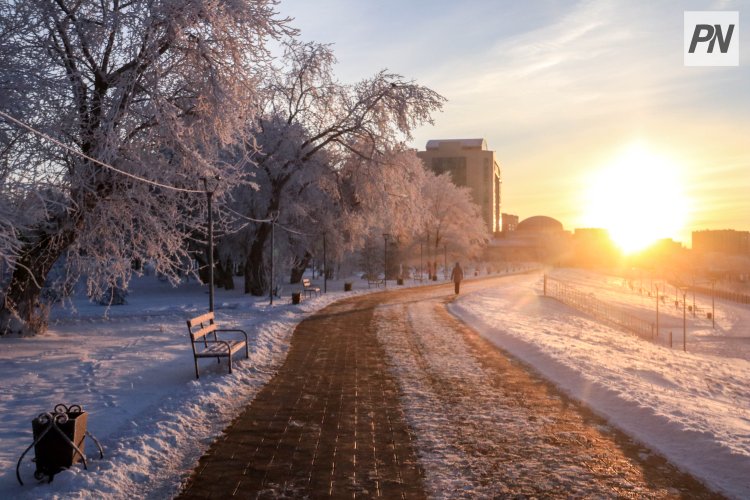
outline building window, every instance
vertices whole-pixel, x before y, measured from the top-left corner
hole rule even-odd
[[[467,177],[466,158],[462,157],[441,157],[441,158],[432,158],[432,171],[439,175],[448,172],[451,174],[452,182],[458,186],[467,186]]]

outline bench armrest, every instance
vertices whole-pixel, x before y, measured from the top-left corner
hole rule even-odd
[[[244,330],[238,329],[218,329],[214,330],[218,333],[219,332],[238,332],[243,334],[245,338],[246,344],[248,340],[248,338],[247,334]]]
[[[194,342],[194,344],[198,343],[202,344],[203,343],[208,344],[212,343],[223,344],[227,349],[227,351],[231,351],[231,346],[229,342],[228,341],[218,340],[200,340],[196,342]]]

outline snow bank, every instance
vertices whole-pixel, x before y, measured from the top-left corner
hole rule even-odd
[[[175,494],[210,444],[264,385],[284,361],[293,329],[305,316],[344,296],[342,282],[329,282],[328,294],[292,306],[287,295],[270,306],[267,298],[250,297],[239,291],[216,290],[216,320],[225,327],[245,329],[249,335],[251,360],[235,356],[234,374],[228,375],[225,361],[200,360],[201,378],[196,380],[185,320],[207,311],[208,290],[194,282],[175,288],[150,276],[133,282],[127,304],[106,309],[80,298],[74,301],[75,310],[59,308],[53,310],[48,334],[26,338],[4,338],[0,343],[0,412],[3,416],[0,433],[0,498],[117,498],[134,497],[165,498]],[[15,475],[16,462],[26,447],[32,443],[31,420],[43,411],[51,411],[57,403],[80,404],[89,412],[89,429],[103,444],[106,458],[100,461],[91,444],[85,449],[91,459],[88,472],[78,466],[57,475],[51,484],[39,484],[34,478],[33,450],[28,453],[20,470],[25,486],[18,485]],[[366,283],[355,280],[355,293],[367,292]]]
[[[717,301],[717,330],[700,318],[690,319],[687,338],[688,352],[652,343],[602,325],[551,299],[542,297],[542,275],[510,277],[500,286],[460,297],[449,307],[452,312],[498,346],[530,365],[570,395],[582,401],[632,436],[660,452],[679,467],[690,472],[710,486],[735,498],[750,498],[750,385],[750,307]],[[646,317],[653,314],[651,301],[633,293],[611,278],[578,272],[557,273],[559,278],[576,281],[575,286],[589,290],[600,299],[622,304]],[[679,322],[681,336],[682,310],[662,312],[665,321]],[[698,301],[710,303],[710,297],[697,297]]]

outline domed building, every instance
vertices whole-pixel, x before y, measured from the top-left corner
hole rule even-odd
[[[564,231],[562,223],[551,217],[539,215],[541,216],[533,216],[523,220],[517,226],[516,231],[543,233],[558,233]]]
[[[571,236],[569,232],[565,231],[561,222],[549,216],[537,215],[525,219],[518,223],[514,230],[503,232],[502,237],[496,239],[491,242],[487,252],[488,260],[507,263],[528,261],[543,262],[553,264],[558,263],[565,259],[569,253]]]

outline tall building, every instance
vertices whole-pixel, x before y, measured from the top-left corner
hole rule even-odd
[[[438,174],[449,172],[455,185],[469,188],[474,202],[480,207],[482,215],[488,227],[493,233],[501,231],[501,169],[495,158],[495,152],[487,149],[487,143],[483,138],[470,139],[431,140],[426,143],[426,150],[417,152],[418,157],[424,162],[427,168]]]
[[[692,232],[692,247],[694,251],[701,252],[714,252],[732,255],[750,255],[750,232],[746,231],[738,231],[730,229],[724,230],[705,230]]]

